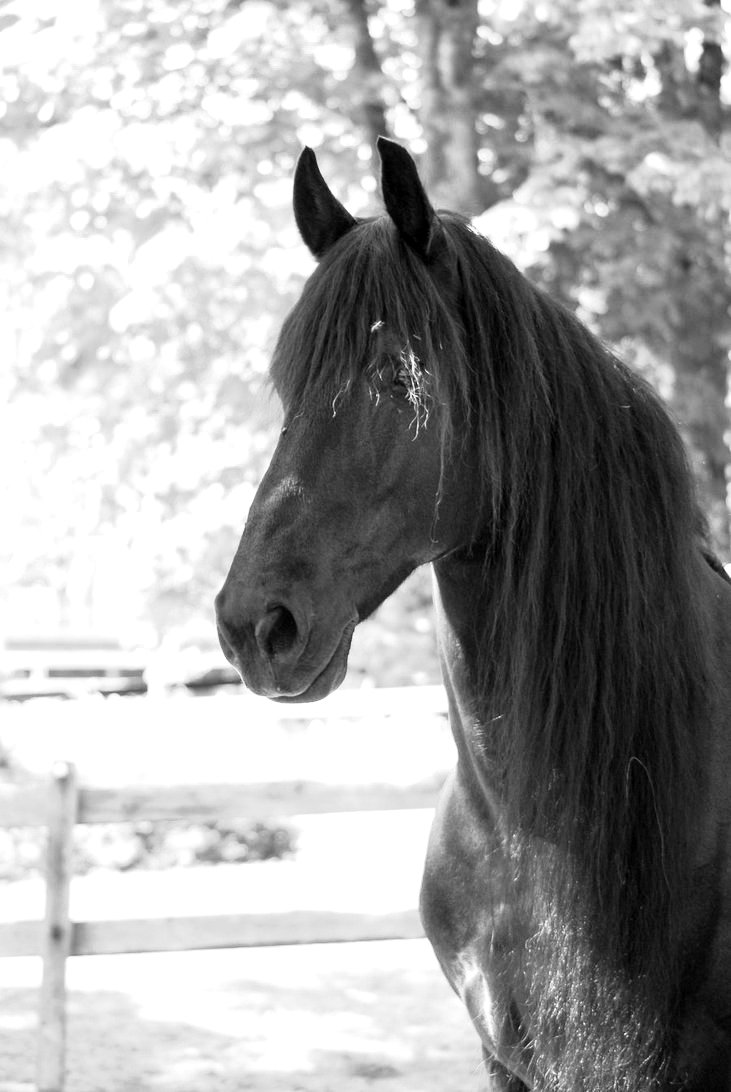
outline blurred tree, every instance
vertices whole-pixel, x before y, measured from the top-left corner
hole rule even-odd
[[[517,252],[529,274],[578,309],[584,319],[649,375],[671,403],[689,440],[718,549],[729,558],[727,386],[730,336],[728,303],[729,243],[728,220],[731,203],[729,104],[722,91],[723,38],[728,36],[728,20],[718,4],[678,0],[660,10],[646,1],[608,6],[596,0],[523,9],[519,36],[495,18],[490,27],[507,41],[500,64],[522,72],[531,156],[529,171],[522,185],[480,222],[513,256]]]
[[[726,388],[730,339],[728,305],[730,181],[729,90],[723,62],[729,15],[717,0],[673,0],[660,10],[648,0],[559,0],[537,5],[511,0],[246,0],[84,0],[60,7],[44,0],[15,0],[2,6],[0,37],[5,63],[0,79],[0,205],[5,225],[0,270],[7,306],[5,386],[12,407],[3,430],[10,505],[18,520],[2,545],[11,583],[48,586],[69,623],[108,624],[147,618],[163,629],[209,611],[275,436],[277,408],[266,393],[265,370],[278,326],[313,264],[296,237],[290,209],[291,173],[300,146],[311,143],[334,190],[357,215],[375,202],[374,139],[382,130],[411,145],[437,203],[480,214],[479,225],[536,280],[565,300],[650,376],[670,399],[692,444],[720,548],[728,555]],[[390,608],[415,620],[414,654],[389,667],[403,678],[424,677],[424,576]]]
[[[415,9],[421,64],[421,100],[419,114],[425,146],[422,167],[424,181],[435,204],[457,208],[468,214],[475,215],[494,202],[496,196],[491,180],[479,173],[477,116],[479,99],[479,84],[475,77],[475,49],[479,19],[477,0],[416,0]]]
[[[324,17],[267,5],[104,2],[55,11],[37,3],[5,17],[5,56],[17,58],[3,72],[3,144],[12,166],[1,183],[3,207],[16,230],[3,270],[18,333],[9,380],[16,421],[22,413],[39,429],[31,461],[26,518],[55,529],[51,549],[43,533],[8,543],[19,579],[35,581],[42,567],[70,621],[79,624],[98,568],[114,583],[114,557],[126,560],[117,582],[142,592],[159,623],[182,618],[213,591],[239,532],[254,482],[265,460],[276,410],[261,397],[269,347],[310,261],[298,252],[289,209],[289,185],[303,112],[327,118],[327,105],[307,102],[300,87],[323,88],[312,46],[328,37]]]

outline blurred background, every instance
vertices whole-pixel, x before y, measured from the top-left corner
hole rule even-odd
[[[313,145],[330,186],[355,214],[378,207],[373,145],[380,132],[402,141],[415,154],[435,204],[466,211],[525,272],[568,305],[653,381],[670,403],[688,439],[718,552],[729,561],[729,292],[731,181],[729,0],[618,0],[478,0],[294,0],[20,0],[0,4],[0,198],[4,222],[0,255],[4,313],[2,332],[4,534],[1,542],[3,635],[97,634],[158,653],[157,676],[185,669],[171,663],[192,648],[207,651],[195,671],[218,663],[211,602],[232,557],[256,483],[273,449],[280,410],[266,383],[266,368],[276,331],[313,265],[296,232],[291,211],[291,176],[300,148]],[[426,574],[419,575],[360,634],[353,651],[351,681],[395,684],[437,681]]]
[[[535,281],[564,302],[656,386],[670,405],[688,444],[716,551],[731,562],[730,514],[731,0],[72,0],[0,0],[0,209],[2,535],[0,550],[0,790],[46,776],[55,758],[73,761],[84,785],[127,787],[328,779],[347,793],[360,782],[438,783],[453,759],[439,683],[428,572],[417,572],[355,635],[346,687],[358,688],[357,705],[302,710],[279,723],[275,707],[246,698],[218,650],[212,608],[277,436],[280,410],[265,377],[276,333],[314,264],[293,226],[290,179],[302,145],[313,146],[330,187],[355,215],[379,208],[375,137],[386,133],[411,149],[435,205],[462,210]],[[455,1045],[466,1022],[461,1012],[446,1017],[447,991],[429,954],[398,957],[374,944],[345,979],[343,950],[311,964],[302,949],[275,965],[261,948],[243,962],[227,951],[216,971],[189,952],[175,957],[95,956],[75,960],[70,1092],[139,1090],[318,1089],[327,1071],[338,1088],[409,1092],[456,1086]],[[421,791],[419,810],[302,818],[233,820],[209,821],[100,823],[76,828],[72,919],[278,908],[412,910],[430,817]],[[37,970],[10,972],[4,959],[0,989],[0,1089],[32,1088]],[[43,836],[36,828],[0,830],[0,917],[10,923],[43,913]],[[478,1086],[472,1040],[461,1056],[461,1089]]]

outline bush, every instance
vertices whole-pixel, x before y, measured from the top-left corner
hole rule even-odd
[[[83,874],[97,868],[125,871],[135,869],[160,869],[224,863],[243,863],[284,858],[294,853],[296,848],[295,832],[285,825],[241,820],[205,824],[139,821],[141,822],[79,826],[74,833],[74,873]],[[0,880],[12,880],[39,873],[43,867],[46,833],[36,828],[16,828],[11,830],[0,830]]]

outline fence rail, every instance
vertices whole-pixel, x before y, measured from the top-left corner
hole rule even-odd
[[[0,923],[0,956],[41,955],[44,966],[40,995],[37,1092],[63,1092],[66,1038],[65,964],[70,955],[112,954],[389,939],[409,939],[423,936],[416,909],[382,914],[349,913],[314,910],[100,921],[71,921],[69,914],[73,833],[76,824],[169,820],[207,822],[248,816],[258,819],[306,814],[423,808],[432,807],[444,778],[442,773],[412,784],[327,784],[308,780],[227,785],[143,786],[108,788],[79,785],[73,765],[57,762],[48,783],[22,786],[0,785],[0,827],[43,826],[49,829],[45,871],[46,907],[44,920]],[[443,712],[443,697],[429,703],[431,712]]]
[[[403,786],[384,783],[344,785],[303,780],[259,783],[164,786],[132,786],[119,788],[79,787],[77,795],[76,824],[112,823],[142,820],[157,821],[169,820],[211,822],[222,819],[249,816],[259,819],[304,814],[377,810],[394,810],[432,806],[442,781],[440,774],[426,780]],[[47,784],[24,786],[0,785],[0,828],[27,826],[46,826],[49,816],[49,794]]]
[[[271,913],[256,913],[79,922],[72,923],[73,937],[68,954],[73,956],[188,951],[193,950],[418,938],[424,936],[416,909],[380,914],[367,914],[311,910]],[[18,956],[33,956],[43,952],[44,922],[3,923],[0,927],[0,943]]]

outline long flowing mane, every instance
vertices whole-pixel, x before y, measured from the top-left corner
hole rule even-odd
[[[512,829],[516,873],[531,871],[535,835],[552,845],[537,882],[546,895],[546,930],[535,942],[545,957],[540,1020],[546,1034],[568,1027],[579,1044],[564,1064],[577,1069],[570,1087],[585,1087],[579,1067],[593,1048],[583,1030],[594,1024],[606,1036],[607,1012],[618,1012],[616,1035],[634,1066],[640,1054],[649,1081],[662,1051],[661,1028],[676,1000],[669,984],[678,978],[668,961],[676,928],[674,914],[686,885],[694,803],[700,784],[695,742],[706,712],[707,625],[693,594],[703,530],[679,433],[654,393],[566,310],[531,285],[512,264],[456,215],[441,216],[443,270],[434,273],[407,249],[388,218],[361,222],[326,255],[282,329],[272,374],[288,405],[313,397],[333,398],[373,363],[375,326],[384,321],[396,332],[423,389],[414,396],[437,407],[445,461],[459,457],[481,485],[472,541],[464,549],[475,560],[480,601],[479,655],[472,666],[484,753],[502,786]],[[666,1011],[648,1013],[633,1045],[626,1029],[650,996],[663,998]],[[589,966],[582,939],[590,932],[604,964],[602,974]],[[457,294],[458,308],[437,286],[442,279]],[[618,997],[619,981],[629,982],[631,996]]]

